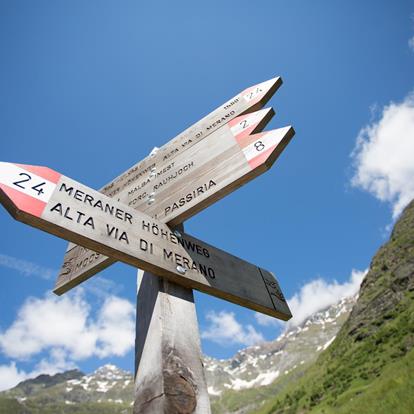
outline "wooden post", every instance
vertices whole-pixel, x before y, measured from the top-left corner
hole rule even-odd
[[[202,360],[199,332],[193,294],[192,290],[173,283],[149,273],[138,270],[137,314],[136,329],[135,364],[135,387],[134,414],[210,414],[211,410]]]

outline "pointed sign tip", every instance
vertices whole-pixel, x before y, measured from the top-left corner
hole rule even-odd
[[[279,156],[290,141],[294,134],[294,129],[290,126],[280,128],[251,135],[247,137],[243,140],[239,140],[239,144],[243,150],[243,152],[251,168],[254,169],[263,166],[267,169],[271,167],[275,161]]]
[[[263,88],[270,87],[273,85],[281,85],[283,82],[282,78],[280,76],[276,76],[274,77],[269,79],[265,81],[259,83],[259,84],[253,86],[262,86]]]
[[[266,81],[262,82],[255,86],[260,87],[266,92],[273,92],[272,94],[281,86],[283,82],[281,77],[279,76],[277,76]]]
[[[291,126],[287,126],[270,131],[266,132],[263,134],[268,135],[268,139],[270,142],[273,141],[273,145],[272,149],[268,152],[267,156],[264,162],[269,169],[272,166],[281,154],[289,143],[295,134],[295,129]]]
[[[265,105],[274,94],[281,85],[282,81],[281,77],[276,77],[271,79],[252,86],[243,91],[242,94],[245,100],[249,102],[251,106],[248,110],[250,113],[260,108]]]
[[[244,139],[250,135],[260,132],[268,123],[275,114],[273,108],[269,107],[237,117],[230,121],[228,123],[232,133],[238,141]]]
[[[4,162],[0,162],[0,176],[1,202],[14,218],[18,218],[24,213],[35,216],[40,217],[46,204],[51,196],[61,176],[59,173],[46,167],[19,164]]]

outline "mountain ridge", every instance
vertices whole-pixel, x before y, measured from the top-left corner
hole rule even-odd
[[[257,388],[272,388],[272,383],[279,379],[279,381],[293,372],[297,375],[313,360],[318,353],[328,346],[351,310],[357,297],[343,298],[338,302],[312,315],[301,324],[287,329],[273,341],[269,341],[240,350],[231,359],[219,360],[205,355],[204,362],[210,396],[214,412],[222,412],[227,410],[227,403],[222,401],[220,396],[223,392],[226,397],[240,391],[248,391],[253,394]],[[60,412],[94,412],[96,405],[105,405],[115,413],[129,413],[133,398],[133,374],[122,370],[111,364],[107,364],[92,373],[86,375],[77,370],[73,370],[51,376],[43,375],[22,382],[10,390],[0,393],[0,413],[3,413],[1,406],[1,398],[11,400],[20,407],[4,412],[11,413],[39,414],[54,401],[53,409],[57,409],[56,401],[60,401]]]

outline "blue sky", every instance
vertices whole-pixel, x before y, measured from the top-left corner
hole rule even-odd
[[[164,2],[104,1],[6,1],[0,3],[0,148],[2,161],[48,166],[95,189],[107,182],[246,87],[280,75],[285,82],[267,106],[274,106],[276,115],[266,129],[294,125],[296,136],[270,171],[186,222],[186,232],[276,273],[299,322],[311,312],[355,290],[372,256],[387,236],[390,225],[414,194],[414,106],[412,93],[414,89],[414,3],[410,1],[389,2],[289,1]],[[74,366],[88,372],[109,361],[132,371],[133,359],[131,332],[133,326],[136,280],[135,269],[118,263],[59,300],[50,291],[67,242],[16,222],[3,209],[0,219],[2,233],[0,248],[0,387],[10,386],[18,380],[42,371],[50,372]],[[285,326],[257,316],[254,312],[196,292],[196,301],[204,353],[221,359],[258,340],[275,338]]]

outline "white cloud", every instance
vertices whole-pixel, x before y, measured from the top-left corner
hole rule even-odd
[[[414,36],[410,38],[408,42],[409,47],[414,53]]]
[[[134,322],[135,314],[134,306],[127,300],[114,296],[107,298],[94,319],[91,313],[91,309],[83,298],[82,293],[76,295],[59,298],[48,294],[45,298],[31,298],[27,300],[19,311],[16,320],[4,331],[0,333],[0,350],[8,357],[20,360],[26,360],[45,351],[49,356],[43,363],[43,368],[48,365],[57,371],[59,367],[66,367],[75,361],[95,356],[102,358],[115,355],[120,356],[124,355],[134,346],[135,328]]]
[[[343,298],[349,297],[355,295],[359,290],[361,282],[367,271],[361,271],[353,270],[348,281],[342,284],[335,281],[328,282],[321,278],[316,279],[304,285],[288,302],[290,308],[293,316],[286,326],[286,327],[299,325],[316,312],[320,311],[338,302]],[[263,326],[280,325],[280,321],[276,319],[256,312],[255,316],[258,323]]]
[[[15,270],[20,273],[26,276],[35,276],[40,277],[44,279],[50,280],[54,278],[58,273],[56,270],[49,268],[37,265],[37,264],[26,260],[20,259],[10,256],[4,254],[0,254],[0,266]]]
[[[100,358],[124,355],[134,347],[135,329],[135,308],[129,301],[115,296],[107,296],[102,306],[94,317],[89,306],[83,297],[82,289],[74,296],[68,296],[60,298],[48,294],[43,298],[29,298],[23,305],[19,311],[16,320],[5,330],[0,333],[0,350],[7,357],[23,361],[45,354],[30,373],[18,369],[14,360],[8,365],[0,365],[0,391],[14,386],[20,381],[43,374],[52,374],[75,368],[77,361],[94,356]]]
[[[252,345],[256,343],[264,341],[262,334],[256,331],[252,325],[243,326],[236,320],[233,312],[228,312],[222,311],[218,313],[212,311],[207,314],[206,318],[210,323],[207,329],[202,332],[200,336],[204,339],[207,339],[222,345],[228,345],[236,343],[246,345]]]
[[[25,276],[36,276],[48,280],[52,280],[56,278],[58,274],[58,270],[42,266],[29,261],[0,253],[0,266],[14,270]],[[83,285],[83,290],[93,295],[102,300],[110,296],[119,294],[123,290],[123,285],[106,278],[99,275],[97,275]]]
[[[12,362],[8,365],[0,365],[0,391],[2,391],[13,387],[23,380],[27,379],[27,374],[23,371],[18,370],[16,366],[15,362]]]
[[[36,364],[35,369],[31,373],[27,374],[27,378],[32,378],[36,377],[41,374],[53,375],[57,373],[66,371],[72,369],[77,368],[76,364],[72,361],[67,361],[67,354],[64,349],[55,348],[51,348],[50,354],[48,358],[42,358],[39,363]]]
[[[77,367],[75,363],[66,360],[66,353],[60,349],[53,349],[50,353],[49,358],[42,358],[40,361],[31,372],[26,372],[17,368],[14,360],[8,365],[0,365],[0,391],[6,390],[12,388],[22,381],[36,377],[42,374],[46,374],[53,375],[59,372],[63,372]]]
[[[117,283],[98,274],[92,278],[82,285],[83,289],[87,292],[102,300],[114,295],[118,295],[123,289],[123,285],[118,282]]]
[[[355,148],[352,154],[355,170],[352,180],[352,185],[367,191],[382,201],[391,203],[393,211],[393,218],[397,217],[403,209],[414,197],[414,95],[410,94],[402,103],[391,103],[383,109],[381,119],[366,126],[359,132]]]
[[[98,356],[102,358],[112,355],[120,356],[124,355],[134,346],[135,336],[135,308],[129,301],[115,297],[111,297],[106,300],[101,310],[97,324],[98,336],[97,346],[95,351]]]
[[[255,314],[256,321],[257,321],[259,325],[264,326],[281,326],[282,322],[279,320],[273,317],[257,312]]]

